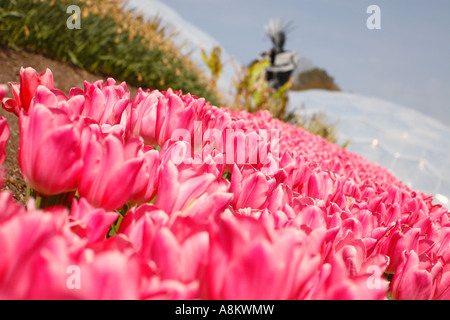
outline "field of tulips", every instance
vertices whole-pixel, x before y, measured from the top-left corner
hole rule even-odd
[[[53,75],[48,69],[40,74],[32,68],[20,69],[20,83],[10,83],[14,99],[5,98],[7,87],[0,87],[3,108],[18,115],[20,127],[19,167],[29,187],[27,206],[15,202],[6,190],[0,194],[0,299],[397,299],[450,299],[450,226],[448,209],[433,204],[430,196],[409,189],[385,169],[300,128],[273,118],[268,112],[249,113],[216,107],[196,96],[173,91],[141,90],[132,98],[124,83],[118,84],[112,79],[84,84],[84,88],[73,88],[68,96],[53,87]],[[4,160],[9,127],[3,118],[0,122],[0,163]]]

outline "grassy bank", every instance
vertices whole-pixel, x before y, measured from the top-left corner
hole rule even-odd
[[[182,56],[171,40],[171,33],[166,31],[158,19],[144,20],[142,16],[121,7],[121,1],[102,1],[74,0],[70,1],[54,0],[13,0],[0,2],[0,42],[16,49],[25,48],[62,61],[70,62],[88,71],[104,75],[110,75],[123,80],[132,85],[147,88],[164,90],[170,87],[176,90],[182,90],[205,98],[213,104],[220,105],[219,94],[207,87],[208,79],[186,56]],[[71,15],[67,10],[68,5],[77,5],[81,12],[80,28],[68,29],[67,22]]]

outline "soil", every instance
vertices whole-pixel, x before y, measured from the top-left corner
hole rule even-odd
[[[67,94],[72,87],[78,87],[83,88],[83,84],[84,80],[91,82],[101,79],[106,80],[107,77],[90,73],[73,65],[52,59],[37,53],[23,51],[16,51],[8,47],[0,45],[0,84],[8,84],[8,82],[19,82],[19,72],[21,67],[33,67],[39,74],[47,68],[52,71],[54,79],[54,86]],[[26,185],[21,174],[18,164],[17,158],[19,143],[19,132],[18,119],[15,115],[0,108],[0,115],[7,119],[10,130],[10,136],[6,148],[7,155],[2,167],[6,174],[5,180],[5,184],[2,190],[10,190],[17,201],[24,203],[26,194]],[[128,86],[127,87],[133,97],[138,88]],[[12,97],[11,91],[7,96]],[[117,83],[122,82],[116,78]]]

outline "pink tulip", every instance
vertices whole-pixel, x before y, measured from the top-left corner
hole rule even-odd
[[[447,261],[442,267],[442,273],[441,275],[437,277],[435,293],[434,294],[433,299],[446,300],[450,300],[450,265]]]
[[[111,225],[119,216],[119,214],[114,212],[107,212],[101,208],[96,208],[89,204],[86,199],[82,198],[78,201],[74,200],[71,206],[71,210],[69,218],[71,229],[82,238],[87,239],[89,243],[103,240],[109,231]]]
[[[316,229],[321,228],[326,228],[326,224],[325,213],[319,207],[315,206],[307,206],[297,213],[296,217],[288,222],[288,226],[295,226],[300,229],[308,233]]]
[[[131,129],[134,136],[139,136],[143,138],[145,143],[149,145],[155,145],[158,143],[156,127],[158,119],[160,121],[162,120],[157,117],[157,110],[164,107],[159,107],[159,104],[163,104],[162,95],[159,91],[145,92],[140,89],[131,103]]]
[[[209,247],[209,236],[207,232],[198,232],[191,235],[185,239],[177,239],[175,235],[167,228],[163,227],[157,231],[153,240],[152,251],[151,250],[152,260],[156,263],[157,272],[162,279],[171,279],[186,283],[196,280],[205,266],[207,261],[207,255]]]
[[[155,204],[159,208],[170,214],[174,214],[180,212],[182,215],[195,217],[200,220],[204,220],[221,212],[227,207],[231,200],[232,195],[228,193],[228,181],[218,178],[213,174],[206,171],[208,166],[199,167],[203,170],[194,170],[190,168],[177,167],[169,160],[161,169],[158,189],[158,193]]]
[[[134,182],[133,189],[130,196],[129,201],[134,204],[142,204],[150,201],[155,197],[157,190],[159,178],[160,164],[160,157],[158,151],[149,146],[142,144],[141,140],[133,139],[126,144],[126,148],[129,150],[130,154],[134,154],[139,157],[142,157],[144,160],[143,164]]]
[[[130,92],[126,90],[126,85],[124,82],[117,86],[114,79],[108,78],[105,85],[101,79],[91,84],[85,80],[84,85],[84,92],[78,90],[71,91],[70,97],[74,97],[77,95],[83,95],[85,98],[85,102],[81,109],[75,110],[82,116],[90,118],[100,125],[104,124],[108,124],[112,125],[120,123],[122,115],[130,99]]]
[[[50,89],[43,85],[38,85],[38,87],[36,88],[34,96],[29,106],[29,110],[31,108],[36,104],[42,104],[46,106],[51,108],[60,109],[67,113],[73,121],[77,121],[77,117],[79,116],[79,110],[84,107],[85,99],[83,95],[75,95],[68,98],[66,96],[63,92],[58,89]],[[16,115],[21,116],[19,115],[25,111],[18,110],[21,111]]]
[[[185,129],[191,133],[193,137],[193,132],[195,113],[195,102],[188,103],[183,102],[183,97],[180,92],[174,92],[170,89],[164,92],[166,105],[164,109],[159,109],[158,118],[164,120],[160,127],[157,127],[159,138],[159,145],[162,146],[164,142],[171,138],[173,133],[177,129]],[[193,95],[192,98],[197,99]]]
[[[364,275],[373,271],[381,278],[389,264],[389,257],[383,254],[374,254],[369,257],[366,250],[366,245],[362,239],[355,237],[355,234],[351,231],[347,231],[345,236],[340,239],[335,239],[335,243],[333,245],[334,256],[338,256],[342,258],[349,276],[354,277],[360,275]]]
[[[40,103],[45,105],[49,107],[52,107],[60,109],[67,113],[73,121],[77,121],[79,114],[79,110],[84,107],[85,102],[85,98],[83,95],[79,95],[71,96],[68,99],[64,93],[57,89],[53,89],[51,90],[43,86],[38,86],[34,99],[30,107],[34,104]]]
[[[283,177],[283,181],[279,181],[289,186],[293,190],[297,191],[301,193],[306,193],[302,190],[307,187],[307,183],[311,174],[311,170],[307,164],[306,158],[302,157],[293,158],[290,153],[286,152],[282,156],[280,160],[280,173],[278,174],[279,178]],[[284,175],[281,174],[284,173]]]
[[[286,213],[287,210],[283,211],[279,210],[275,211],[271,211],[267,208],[262,210],[260,209],[253,209],[249,207],[248,208],[235,210],[231,209],[227,209],[224,214],[229,215],[240,216],[244,216],[251,217],[255,219],[260,223],[265,226],[269,229],[281,229],[285,228],[288,224],[292,216],[290,216],[291,212]]]
[[[150,260],[152,256],[151,252],[153,245],[153,241],[158,230],[168,224],[169,216],[163,211],[158,209],[156,206],[148,204],[145,204],[131,209],[125,216],[120,225],[118,232],[119,234],[123,234],[130,240],[138,254],[146,260]]]
[[[83,132],[83,140],[85,144],[84,159],[84,165],[80,176],[78,189],[80,197],[84,197],[93,205],[97,207],[101,207],[107,211],[116,210],[126,203],[132,193],[134,183],[145,159],[135,154],[127,152],[127,148],[117,136],[110,134],[103,138],[88,128]],[[130,144],[135,143],[130,140]]]
[[[204,99],[192,99],[195,101],[192,105],[194,108],[196,116],[196,120],[202,123],[201,131],[203,134],[203,141],[211,141],[211,136],[218,132],[224,136],[226,133],[226,129],[231,129],[233,122],[229,113],[229,109],[225,108],[218,108],[213,106],[208,103],[204,103]]]
[[[182,99],[171,90],[162,93],[158,91],[151,91],[143,92],[141,89],[131,103],[131,130],[135,136],[139,135],[143,138],[146,144],[162,146],[165,142],[171,138],[175,129],[184,129],[188,131],[192,138],[194,122],[194,110],[192,106],[185,106]]]
[[[318,173],[314,173],[309,177],[308,184],[307,195],[313,198],[322,200],[326,202],[333,191],[333,182],[329,175],[325,172]]]
[[[68,228],[66,217],[68,213],[66,209],[54,207],[50,210],[42,211],[33,209],[33,205],[29,202],[29,209],[27,213],[21,208],[14,214],[9,214],[7,220],[0,220],[0,249],[2,253],[0,257],[0,298],[6,299],[140,299],[141,285],[145,279],[144,266],[139,259],[131,254],[120,251],[118,246],[109,241],[109,246],[103,245],[101,250],[95,247],[88,250],[84,249],[85,242],[72,234]],[[95,222],[93,208],[81,199],[79,207],[75,202],[73,208],[73,214],[86,221],[89,226],[99,226],[105,224]],[[102,230],[90,230],[98,233]],[[110,219],[107,213],[105,220]],[[104,219],[97,215],[98,220]],[[115,236],[112,240],[121,238]],[[82,212],[86,208],[89,212]]]
[[[124,254],[115,250],[101,252],[96,254],[92,261],[82,262],[79,263],[80,281],[80,290],[72,290],[80,299],[97,300],[135,300],[140,298],[142,278],[144,275],[142,266],[137,257]]]
[[[308,299],[321,300],[381,300],[386,299],[386,295],[388,288],[388,282],[384,279],[383,279],[381,274],[349,276],[343,260],[337,256],[328,263],[323,264],[321,268],[314,286],[307,297]],[[372,282],[370,278],[375,276],[377,281]]]
[[[450,243],[450,226],[446,225],[444,226],[440,225],[436,220],[435,222],[430,224],[426,231],[426,240],[420,241],[419,246],[419,253],[426,253],[429,255],[434,255],[441,258],[445,261],[450,261],[450,249],[449,251]]]
[[[66,282],[66,267],[74,263],[69,254],[68,246],[62,232],[67,211],[62,209],[55,209],[50,212],[37,211],[30,209],[29,212],[14,215],[0,224],[0,249],[2,253],[0,257],[0,298],[5,299],[65,299],[74,297],[67,291]]]
[[[269,196],[267,199],[268,207],[268,209],[274,212],[277,211],[282,210],[287,206],[293,205],[292,204],[293,195],[292,190],[288,186],[283,184],[279,184],[273,191]]]
[[[72,122],[67,114],[62,110],[48,107],[42,104],[38,103],[27,113],[21,114],[19,121],[20,129],[19,166],[26,182],[35,190],[40,193],[47,195],[57,194],[74,190],[77,188],[77,184],[80,172],[83,162],[81,156],[81,135],[80,130],[77,125]]]
[[[44,70],[40,75],[33,68],[29,67],[25,68],[21,67],[20,72],[20,83],[9,83],[12,89],[14,99],[8,99],[4,102],[3,106],[7,111],[12,112],[19,116],[20,110],[28,111],[30,104],[36,93],[38,86],[41,85],[46,87],[50,90],[54,88],[53,80],[53,76],[52,72],[48,68]]]
[[[391,295],[393,299],[402,300],[428,300],[434,295],[435,277],[437,276],[433,271],[435,270],[428,270],[421,268],[419,257],[415,251],[405,251],[402,252],[402,262],[400,263],[392,280],[391,287]]]
[[[234,194],[232,204],[235,209],[250,207],[254,209],[262,209],[268,206],[267,199],[274,189],[276,183],[275,179],[271,179],[266,176],[249,165],[243,166],[241,170],[235,165],[232,170],[230,191]]]
[[[394,226],[393,226],[387,230],[386,235],[379,239],[379,241],[376,245],[376,252],[384,254],[390,257],[390,262],[386,272],[391,273],[395,273],[402,259],[402,255],[400,253],[405,250],[410,251],[412,250],[418,252],[419,239],[420,235],[420,229],[416,228],[406,228],[402,230],[402,226],[398,223]]]
[[[91,83],[84,81],[84,91],[79,88],[71,88],[68,100],[64,106],[75,120],[78,117],[82,117],[86,123],[98,124],[101,130],[104,134],[113,133],[121,137],[124,141],[128,140],[130,133],[130,115],[131,110],[129,105],[130,99],[130,93],[126,88],[125,81],[118,86],[113,78],[108,78],[105,85],[102,80]]]
[[[226,217],[222,216],[217,225],[212,225],[209,261],[205,280],[207,299],[294,299],[306,293],[311,285],[309,281],[319,266],[320,254],[308,249],[308,238],[300,230],[288,229],[272,234],[258,221],[248,217]],[[311,247],[318,248],[315,244],[311,243]]]

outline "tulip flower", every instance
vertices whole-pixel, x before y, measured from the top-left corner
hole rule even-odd
[[[410,251],[412,250],[418,252],[419,246],[420,229],[416,228],[406,228],[403,230],[401,230],[402,226],[398,223],[393,226],[387,230],[386,235],[382,237],[380,237],[379,241],[376,245],[376,251],[380,253],[385,254],[390,257],[390,262],[386,272],[390,273],[394,273],[398,267],[402,258],[401,252],[405,250]]]
[[[250,207],[256,209],[262,209],[268,206],[267,200],[269,196],[275,188],[275,179],[268,178],[263,174],[252,167],[248,165],[244,166],[241,171],[236,165],[234,165],[231,177],[231,185],[230,190],[234,195],[232,204],[235,209]]]
[[[159,109],[158,105],[164,103],[161,99],[162,95],[159,91],[145,92],[140,89],[134,98],[131,103],[131,129],[134,135],[142,137],[145,143],[151,145],[156,145],[158,141],[156,137],[157,134],[156,129],[157,121],[160,119],[156,116]]]
[[[333,191],[333,182],[327,173],[323,172],[319,173],[313,173],[309,178],[308,184],[307,195],[315,199],[319,199],[327,201],[329,196]]]
[[[338,256],[337,256],[329,262],[322,265],[316,282],[312,288],[307,298],[317,300],[379,300],[386,299],[386,293],[388,289],[388,282],[382,278],[382,274],[370,274],[354,276],[349,276],[344,261]],[[372,281],[371,277],[377,277],[377,281]]]
[[[112,250],[96,254],[93,261],[81,263],[79,265],[81,277],[80,278],[80,287],[79,292],[73,290],[81,299],[96,300],[135,300],[140,298],[140,287],[143,271],[138,259],[135,257],[131,257],[116,250]]]
[[[289,226],[295,226],[300,229],[308,233],[315,229],[320,228],[326,227],[326,223],[325,214],[319,207],[312,205],[304,208],[298,212],[295,218],[289,221]]]
[[[62,110],[48,107],[39,103],[33,106],[28,112],[21,115],[19,120],[20,128],[20,141],[18,158],[21,171],[25,180],[33,189],[42,194],[47,195],[52,195],[75,190],[76,188],[83,162],[81,155],[81,133],[79,127],[71,121],[68,115]]]
[[[151,259],[151,253],[153,244],[153,240],[158,230],[163,227],[168,225],[169,217],[164,211],[158,209],[156,206],[148,204],[144,204],[140,206],[132,208],[125,216],[119,227],[118,234],[124,234],[130,240],[138,254],[145,259]]]
[[[118,209],[127,202],[133,190],[133,186],[139,172],[145,159],[134,154],[126,154],[126,147],[116,135],[112,134],[108,134],[104,138],[93,132],[89,129],[84,131],[83,140],[86,145],[83,159],[84,163],[80,176],[78,189],[80,197],[85,197],[91,204],[97,207],[101,207],[108,211]]]
[[[252,218],[246,217],[228,217],[222,216],[217,225],[212,225],[209,263],[206,275],[207,299],[296,299],[301,292],[306,292],[311,285],[307,283],[320,265],[320,254],[308,250],[308,239],[303,232],[289,228],[273,234],[268,233],[264,226]],[[311,242],[321,240],[310,238],[312,247],[319,247]]]
[[[133,189],[130,196],[129,201],[134,204],[140,204],[151,201],[155,197],[157,190],[159,178],[160,162],[159,152],[151,147],[142,144],[141,140],[134,139],[129,141],[125,147],[133,154],[144,159],[143,164],[134,182]]]
[[[103,240],[107,234],[111,225],[119,216],[119,214],[114,212],[107,212],[101,208],[96,208],[89,204],[86,199],[82,198],[78,201],[73,201],[71,208],[70,217],[69,217],[71,229],[81,237],[87,239],[89,243]]]
[[[182,167],[178,168],[169,160],[161,169],[158,189],[158,193],[155,204],[159,208],[170,214],[181,212],[183,215],[196,217],[202,220],[221,212],[227,207],[231,200],[232,195],[227,192],[229,183],[213,174],[206,171],[209,166],[201,166],[202,170],[196,171],[188,168],[184,169]]]
[[[164,109],[159,109],[158,118],[162,120],[161,127],[157,126],[157,130],[159,138],[158,141],[161,147],[164,143],[164,142],[171,138],[174,130],[183,128],[190,132],[193,137],[193,132],[195,112],[194,108],[192,104],[184,104],[181,98],[170,89],[165,92],[165,99],[166,103]],[[157,105],[159,107],[165,105]]]
[[[74,297],[67,291],[66,282],[66,267],[74,263],[69,254],[69,247],[62,232],[67,211],[63,209],[58,209],[51,212],[45,212],[28,208],[28,212],[13,215],[7,220],[0,223],[0,249],[2,253],[0,257],[0,298],[5,299],[66,299]]]
[[[167,228],[162,228],[157,231],[153,240],[151,256],[152,254],[152,259],[155,263],[161,279],[171,279],[186,283],[196,280],[207,261],[207,255],[209,247],[209,235],[206,231],[194,233],[185,239],[177,239],[173,233]]]
[[[144,92],[141,89],[131,103],[131,130],[135,136],[139,135],[143,138],[146,144],[161,146],[172,137],[172,134],[175,129],[186,129],[192,137],[194,122],[194,110],[192,106],[185,106],[181,98],[170,90],[164,94],[158,91]]]
[[[49,89],[54,89],[53,76],[52,72],[48,68],[44,70],[41,74],[38,74],[36,70],[30,67],[24,68],[22,67],[20,70],[20,83],[9,83],[11,87],[14,99],[8,99],[4,101],[3,106],[7,111],[12,112],[19,116],[20,110],[28,111],[30,106],[31,102],[35,95],[38,87],[40,85],[44,86]]]
[[[84,91],[71,91],[70,96],[83,95],[85,98],[85,102],[81,110],[77,110],[81,116],[89,117],[99,124],[109,124],[111,125],[120,123],[122,114],[130,100],[130,92],[126,90],[126,85],[124,82],[118,86],[113,78],[108,78],[105,85],[101,79],[91,84],[85,80],[84,85]]]
[[[447,262],[443,264],[442,269],[442,274],[437,277],[436,286],[435,293],[434,291],[433,299],[445,300],[449,300],[450,298],[450,264]]]
[[[421,268],[420,258],[415,251],[405,251],[402,252],[402,262],[400,263],[392,280],[391,289],[391,295],[393,299],[406,300],[427,300],[433,297],[435,287],[435,280],[438,275],[435,268],[428,270]]]

